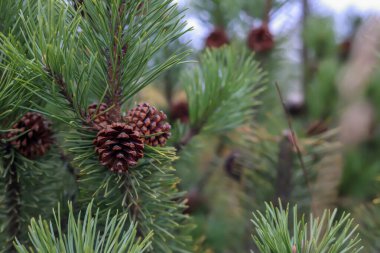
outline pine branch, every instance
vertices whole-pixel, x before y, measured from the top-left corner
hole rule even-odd
[[[304,90],[308,85],[309,79],[310,63],[309,54],[309,50],[306,43],[304,38],[303,37],[302,44],[301,56],[302,62],[303,74],[302,79],[303,77],[303,82]],[[309,0],[302,0],[302,17],[301,24],[302,34],[304,34],[306,30],[306,25],[310,12]]]
[[[200,130],[197,128],[190,128],[186,134],[184,135],[180,141],[180,142],[175,144],[175,148],[177,149],[177,152],[180,152],[195,136],[200,133]]]
[[[126,52],[128,49],[128,45],[126,44],[122,46],[121,53],[118,49],[120,41],[120,36],[122,27],[121,18],[125,15],[124,10],[126,7],[126,3],[121,3],[118,7],[118,15],[115,23],[113,28],[112,25],[109,29],[113,32],[112,46],[109,50],[109,54],[107,58],[107,62],[108,66],[107,73],[108,82],[110,86],[110,93],[112,94],[107,93],[105,100],[108,105],[112,105],[114,106],[110,113],[111,117],[114,122],[120,121],[121,109],[121,98],[123,91],[122,92],[121,81],[122,75],[121,68],[121,63],[126,54]]]
[[[308,173],[305,166],[301,151],[298,145],[295,133],[292,124],[290,117],[287,112],[283,97],[281,91],[277,82],[276,81],[275,85],[284,111],[286,116],[289,129],[291,136],[292,143],[296,151],[299,163],[300,163],[304,175],[304,179],[308,188],[310,195],[312,192],[312,188],[309,179]]]
[[[17,168],[14,161],[8,159],[4,162],[6,162],[8,169],[5,180],[6,182],[6,187],[5,191],[7,215],[7,227],[8,231],[7,252],[16,252],[13,246],[13,241],[20,236],[21,222],[21,189],[18,176]],[[13,156],[9,153],[6,155],[11,157]],[[10,150],[8,147],[8,153]]]
[[[363,238],[366,252],[380,252],[380,244],[379,240],[380,232],[380,208],[379,204],[373,203],[368,203],[355,208],[355,217],[359,220],[360,224],[359,228]]]
[[[69,93],[67,89],[67,84],[65,83],[61,74],[53,73],[49,67],[45,66],[44,68],[47,73],[58,86],[60,92],[68,102],[71,108],[74,108],[74,102],[72,97]]]
[[[273,0],[266,0],[265,3],[264,13],[263,18],[263,23],[268,24],[270,20],[270,13],[272,9],[273,4]]]
[[[288,203],[290,200],[292,189],[292,183],[294,164],[294,158],[293,145],[288,136],[284,136],[279,144],[279,151],[277,169],[276,181],[274,186],[275,190],[275,195],[273,199],[275,201],[281,199],[282,203]]]
[[[236,49],[232,47],[226,47],[216,50],[208,50],[202,55],[200,60],[201,64],[195,66],[193,71],[186,72],[182,78],[182,82],[187,84],[185,88],[189,105],[189,112],[190,130],[179,142],[176,146],[179,149],[187,144],[195,136],[199,134],[220,134],[225,133],[234,129],[250,120],[255,111],[253,108],[259,103],[255,98],[264,90],[260,83],[264,80],[264,75],[258,65],[247,52],[238,53]],[[237,68],[241,70],[238,72],[233,70]]]
[[[357,232],[358,226],[354,226],[353,220],[349,214],[344,214],[338,219],[336,208],[333,212],[327,211],[324,212],[321,218],[314,218],[312,214],[306,222],[304,216],[299,220],[297,212],[297,206],[293,206],[293,220],[289,222],[289,207],[283,209],[280,202],[278,208],[272,204],[266,204],[266,209],[265,213],[258,211],[254,213],[252,222],[255,228],[255,233],[253,239],[258,248],[260,253],[305,253],[328,252],[333,253],[350,252],[355,253],[359,252],[364,248],[360,246],[360,238]]]
[[[54,224],[42,219],[41,217],[37,220],[33,218],[29,227],[29,236],[32,245],[29,247],[16,240],[16,248],[19,253],[30,253],[34,252],[47,253],[55,252],[82,253],[92,252],[96,253],[115,252],[141,253],[146,252],[150,244],[152,233],[148,234],[144,239],[137,238],[135,224],[131,223],[127,228],[127,215],[120,215],[117,213],[111,217],[111,210],[105,214],[105,220],[104,227],[101,226],[100,215],[99,209],[93,214],[93,202],[91,201],[87,207],[84,215],[79,214],[78,218],[75,217],[73,207],[69,203],[69,218],[67,222],[67,232],[62,231],[61,212],[58,206],[58,213],[54,212]]]

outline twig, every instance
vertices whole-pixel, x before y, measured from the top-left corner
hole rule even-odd
[[[21,188],[20,184],[18,180],[18,175],[16,166],[14,162],[8,159],[9,165],[9,169],[6,175],[6,197],[5,195],[6,200],[7,214],[8,221],[7,227],[9,235],[8,248],[8,252],[16,252],[16,251],[13,245],[13,241],[20,235],[21,223],[20,219],[21,203]]]
[[[59,91],[64,97],[67,101],[72,109],[76,109],[75,108],[74,102],[72,97],[69,93],[67,89],[68,86],[63,79],[62,75],[53,73],[49,67],[45,66],[44,69],[53,80],[57,83],[59,87]],[[79,108],[79,112],[82,118],[86,117],[85,116],[82,110],[80,109]]]
[[[182,150],[184,146],[186,146],[193,138],[195,136],[200,132],[199,128],[191,128],[187,133],[187,134],[183,136],[183,137],[180,141],[180,142],[174,145],[178,152]]]
[[[277,82],[275,82],[275,84],[279,97],[281,101],[282,106],[286,116],[288,125],[291,135],[293,146],[295,147],[298,159],[301,166],[308,189],[310,193],[312,192],[311,189],[312,189],[310,184],[308,174],[303,160],[301,151],[299,147],[296,139],[295,134],[290,117],[287,112],[286,108],[281,91]]]
[[[306,87],[309,80],[309,66],[310,68],[309,57],[308,49],[307,47],[304,38],[302,41],[302,47],[301,54],[303,69],[303,86]],[[306,28],[306,22],[308,17],[310,13],[310,9],[308,0],[302,0],[302,32],[305,32]]]
[[[121,189],[121,193],[125,195],[123,199],[122,205],[129,213],[132,217],[132,220],[137,221],[144,219],[141,215],[141,208],[139,204],[135,201],[135,199],[132,194],[133,191],[131,183],[132,179],[128,174],[126,177],[125,175],[123,182],[123,186]],[[145,235],[141,227],[142,222],[138,222],[137,226],[136,227],[136,233],[138,237],[145,237]]]
[[[266,0],[265,5],[263,17],[263,23],[268,24],[270,20],[270,12],[272,8],[273,3],[272,0]]]
[[[121,29],[121,18],[123,14],[125,6],[125,3],[121,3],[118,10],[118,18],[115,27],[109,27],[113,32],[113,39],[112,46],[109,50],[109,54],[107,57],[108,70],[107,68],[108,81],[110,88],[111,94],[106,94],[106,103],[109,105],[114,105],[114,108],[110,111],[110,116],[113,121],[117,121],[121,118],[120,113],[121,107],[120,102],[120,98],[122,94],[121,81],[121,62],[126,52],[128,45],[124,45],[119,54],[118,50],[119,40]],[[114,58],[114,61],[110,60]]]
[[[292,175],[293,173],[294,161],[293,142],[288,139],[290,138],[286,137],[281,140],[279,146],[280,150],[279,151],[277,169],[277,174],[275,186],[275,195],[273,199],[273,203],[276,203],[279,198],[284,203],[288,203],[289,201],[293,186],[292,183]]]

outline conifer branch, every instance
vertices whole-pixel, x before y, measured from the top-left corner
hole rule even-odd
[[[295,133],[292,124],[290,117],[286,109],[286,107],[281,91],[277,82],[275,82],[276,89],[284,112],[286,117],[289,129],[291,136],[292,143],[294,147],[296,150],[297,156],[303,172],[305,181],[308,188],[310,195],[312,191],[312,188],[310,183],[309,180],[308,172],[307,172],[305,164],[303,160],[301,151],[298,145]]]
[[[262,212],[258,211],[253,213],[253,219],[251,220],[255,228],[255,232],[253,239],[260,253],[282,253],[286,252],[301,253],[308,253],[327,252],[334,253],[349,252],[356,253],[360,252],[363,248],[360,244],[359,234],[357,233],[358,227],[350,216],[350,214],[343,213],[341,217],[337,217],[337,209],[331,212],[326,210],[321,217],[317,218],[310,215],[309,219],[304,218],[304,214],[300,220],[297,213],[297,206],[293,207],[292,220],[290,221],[290,214],[289,205],[285,210],[279,201],[279,206],[275,207],[272,203],[266,203],[266,211]]]
[[[263,18],[263,23],[268,24],[270,20],[270,14],[273,4],[273,0],[266,0],[265,3],[264,13]]]
[[[60,92],[65,98],[69,103],[72,108],[74,108],[74,103],[72,98],[70,94],[68,93],[67,88],[67,83],[66,85],[61,75],[59,75],[53,74],[53,78],[58,85],[60,89]]]
[[[277,168],[277,172],[275,186],[275,196],[273,200],[275,201],[279,199],[284,203],[288,203],[290,199],[291,195],[292,187],[292,179],[294,164],[293,153],[293,145],[289,140],[288,136],[284,136],[280,142],[279,147],[279,151]]]
[[[7,242],[8,243],[7,247],[9,252],[16,252],[13,245],[13,241],[20,235],[21,221],[20,212],[21,214],[21,188],[20,184],[18,180],[18,175],[17,168],[14,162],[11,158],[5,160],[8,164],[8,170],[5,177],[6,185],[5,193],[7,213],[7,230],[9,236]],[[12,154],[7,154],[10,156]]]
[[[121,64],[124,56],[125,56],[128,45],[124,45],[121,50],[121,52],[119,52],[118,48],[120,40],[120,33],[123,29],[121,20],[123,17],[126,3],[122,2],[118,8],[118,14],[117,21],[114,26],[109,28],[113,33],[112,45],[109,51],[107,58],[107,74],[108,82],[110,86],[110,93],[112,94],[107,94],[105,98],[108,105],[112,105],[114,106],[109,115],[113,118],[113,121],[120,121],[121,97],[123,92],[121,83],[122,79]]]
[[[74,209],[71,203],[69,203],[69,215],[66,224],[62,224],[61,219],[61,213],[58,207],[58,212],[54,212],[54,222],[43,220],[41,217],[37,220],[33,218],[29,227],[29,236],[31,245],[24,245],[16,240],[16,247],[19,253],[39,252],[42,253],[61,252],[74,253],[83,253],[92,252],[97,253],[114,252],[142,253],[147,251],[151,243],[152,233],[147,234],[145,238],[137,238],[136,227],[135,222],[127,226],[127,215],[121,215],[118,213],[112,215],[110,210],[105,215],[104,227],[100,225],[101,215],[99,210],[93,212],[93,200],[88,205],[84,214],[79,214],[78,218],[74,213]],[[61,230],[64,225],[69,230],[65,233]]]
[[[52,79],[58,86],[59,88],[59,92],[66,100],[69,104],[69,105],[73,110],[78,109],[79,111],[79,115],[83,118],[85,118],[85,114],[81,108],[77,108],[74,103],[73,97],[72,96],[68,91],[67,89],[68,85],[64,80],[61,74],[59,74],[53,73],[49,67],[45,66],[44,69]],[[83,124],[87,125],[88,123],[89,122],[83,121]]]
[[[308,84],[309,80],[309,69],[310,65],[309,58],[309,54],[305,39],[302,39],[302,46],[301,55],[303,70],[303,84],[305,88]],[[306,28],[306,23],[309,16],[310,12],[309,0],[302,0],[302,34],[305,32]]]
[[[122,193],[124,196],[122,205],[125,209],[130,208],[131,212],[130,211],[131,219],[134,221],[139,221],[140,217],[140,212],[141,210],[139,205],[138,204],[136,199],[131,195],[133,191],[133,189],[131,186],[130,182],[131,182],[127,175],[124,179],[123,182]],[[144,235],[141,229],[141,223],[137,223],[136,228],[136,232],[137,236],[141,237],[145,236]]]
[[[175,144],[175,148],[177,149],[177,152],[180,152],[195,136],[200,133],[201,129],[201,127],[199,128],[190,128],[190,129],[182,138],[179,142],[180,143]]]

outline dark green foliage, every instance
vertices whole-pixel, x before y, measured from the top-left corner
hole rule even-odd
[[[149,250],[156,252],[186,252],[190,238],[187,235],[187,218],[183,213],[182,194],[175,188],[179,181],[174,175],[170,164],[175,158],[174,148],[154,148],[146,145],[144,153],[145,157],[139,164],[124,175],[111,173],[99,163],[94,151],[93,141],[96,134],[88,125],[85,118],[87,105],[93,100],[106,102],[110,107],[110,112],[113,121],[121,121],[123,104],[168,68],[180,62],[187,52],[181,51],[175,52],[161,62],[152,65],[148,63],[156,53],[184,33],[184,24],[172,1],[148,1],[140,8],[141,1],[131,1],[127,3],[118,0],[97,2],[86,0],[77,12],[64,1],[48,1],[37,1],[36,5],[27,4],[26,11],[21,13],[21,26],[28,53],[24,54],[13,43],[14,39],[3,36],[1,49],[7,55],[4,67],[11,66],[15,69],[40,76],[38,81],[27,79],[28,75],[20,76],[20,83],[46,103],[48,107],[38,106],[39,110],[69,126],[60,135],[59,140],[63,140],[65,152],[73,159],[73,163],[79,170],[77,177],[79,186],[78,207],[85,205],[95,196],[95,204],[102,208],[99,213],[104,214],[111,207],[124,213],[129,213],[129,220],[137,223],[137,235],[145,237],[154,232],[154,238]],[[105,223],[105,216],[101,215],[99,219],[101,223]]]
[[[326,119],[332,116],[336,112],[337,104],[336,96],[338,95],[336,83],[336,75],[339,70],[339,66],[337,60],[330,58],[322,60],[318,63],[318,66],[314,74],[314,77],[311,82],[308,86],[306,97],[308,111],[311,118],[316,119]],[[323,98],[325,102],[321,103],[321,98]]]
[[[324,212],[321,218],[315,218],[312,214],[308,220],[303,216],[299,220],[296,205],[292,210],[292,214],[289,213],[289,206],[284,210],[280,203],[280,207],[274,207],[273,204],[266,204],[266,212],[254,212],[252,221],[255,230],[253,238],[260,253],[286,253],[301,252],[305,253],[328,252],[334,253],[353,252],[360,252],[362,248],[359,244],[360,240],[359,236],[356,232],[357,228],[349,214],[344,214],[339,218],[337,218],[337,210]]]
[[[380,208],[378,203],[370,203],[361,206],[356,209],[355,215],[358,220],[360,225],[359,227],[362,238],[363,238],[364,252],[370,253],[374,253],[379,252],[380,248],[380,243],[378,239],[380,235],[380,229],[379,231],[380,223]],[[374,202],[378,202],[378,197]]]
[[[143,240],[137,238],[136,228],[134,224],[127,225],[127,215],[121,215],[116,214],[112,216],[109,210],[105,215],[105,226],[100,228],[98,222],[100,213],[98,209],[95,213],[92,210],[93,206],[91,201],[84,214],[79,213],[78,218],[74,213],[73,206],[69,202],[69,215],[67,224],[62,224],[61,219],[61,213],[58,208],[58,213],[54,213],[54,222],[48,221],[41,218],[37,219],[33,218],[29,227],[29,236],[32,247],[23,246],[18,240],[16,244],[17,252],[22,253],[32,252],[49,253],[55,252],[82,253],[92,252],[96,253],[113,252],[144,253],[148,247],[152,234],[148,234]],[[67,232],[63,234],[62,227],[67,227]]]
[[[51,213],[51,209],[62,199],[63,183],[60,179],[66,174],[63,164],[57,156],[53,155],[54,151],[40,159],[33,161],[27,159],[8,146],[3,146],[0,151],[2,159],[0,166],[2,177],[0,184],[2,189],[2,197],[0,203],[1,208],[0,221],[2,225],[0,233],[1,246],[0,249],[4,250],[11,247],[13,239],[17,236],[20,241],[24,241],[26,237],[27,224],[31,217],[38,215],[49,218]]]
[[[217,134],[232,130],[245,123],[252,117],[254,112],[253,108],[260,103],[256,98],[263,90],[264,75],[258,64],[248,52],[240,53],[234,47],[225,47],[225,48],[213,50],[208,50],[201,56],[200,65],[194,66],[193,70],[185,73],[182,79],[184,83],[189,105],[189,115],[190,127],[196,132]],[[239,68],[239,72],[234,70]]]
[[[326,59],[324,58],[335,55],[336,46],[335,37],[335,33],[333,29],[333,23],[331,19],[326,17],[315,16],[308,19],[306,24],[306,28],[303,35],[307,46],[312,53],[312,57],[316,64],[318,60]]]

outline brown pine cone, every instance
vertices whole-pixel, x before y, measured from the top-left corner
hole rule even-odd
[[[95,130],[100,130],[104,128],[108,125],[111,124],[109,117],[108,112],[106,112],[107,108],[107,104],[103,103],[99,105],[95,103],[94,103],[89,106],[88,105],[87,114],[87,123],[91,125]]]
[[[188,103],[185,101],[180,101],[172,105],[171,109],[170,114],[172,120],[176,120],[178,119],[183,123],[187,123],[189,120],[189,112]]]
[[[99,131],[94,141],[95,151],[98,154],[101,164],[108,167],[113,172],[123,173],[128,171],[129,167],[136,165],[138,160],[143,157],[144,144],[138,132],[134,131],[133,128],[124,123],[112,123]]]
[[[250,49],[255,52],[261,53],[269,51],[274,47],[274,41],[273,36],[269,30],[268,26],[265,24],[257,28],[253,29],[252,29],[248,36],[247,44]]]
[[[238,163],[240,162],[238,161],[241,156],[240,152],[234,151],[230,153],[225,162],[224,169],[225,167],[225,171],[229,177],[230,176],[233,179],[237,181],[240,181],[242,176],[243,169],[242,164]]]
[[[213,48],[219,48],[226,44],[230,43],[229,42],[228,36],[223,28],[215,28],[208,36],[205,43],[206,47]]]
[[[161,111],[158,111],[155,107],[151,106],[147,103],[143,103],[132,109],[128,111],[126,118],[128,125],[132,126],[134,130],[141,132],[141,137],[144,138],[145,144],[153,146],[158,146],[156,145],[165,146],[167,139],[171,136],[170,131],[171,127],[169,123],[166,122],[167,117],[165,113]]]
[[[51,122],[44,118],[41,114],[33,112],[28,112],[15,124],[12,126],[12,130],[6,135],[6,139],[10,140],[10,144],[16,149],[24,156],[28,158],[33,159],[37,157],[42,156],[48,151],[53,141],[51,125]]]
[[[352,47],[352,40],[349,38],[339,44],[339,46],[338,50],[339,56],[341,60],[347,60],[348,56],[349,57]]]

